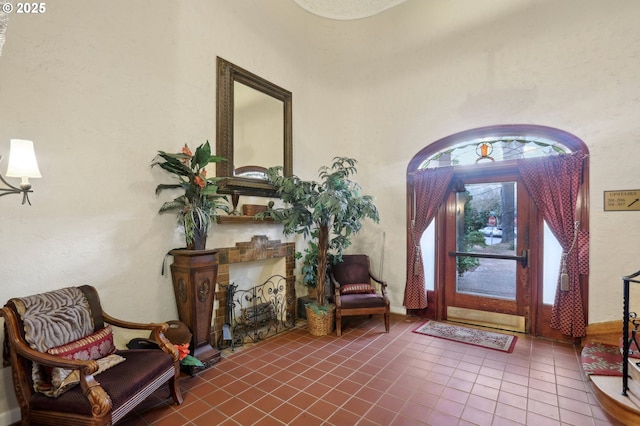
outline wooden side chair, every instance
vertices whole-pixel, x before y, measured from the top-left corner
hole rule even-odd
[[[336,330],[337,336],[341,336],[342,330],[342,318],[348,316],[384,314],[385,331],[389,333],[390,309],[390,304],[386,289],[387,283],[373,275],[370,270],[370,264],[368,255],[357,254],[355,255],[342,255],[342,262],[332,266],[330,270],[331,291],[333,300],[336,306]],[[372,284],[372,280],[380,284],[379,293]]]
[[[97,290],[90,286],[66,288],[46,293],[9,300],[0,312],[5,321],[4,362],[11,364],[15,393],[21,409],[21,425],[111,425],[117,422],[155,391],[166,384],[174,403],[179,405],[183,401],[177,381],[180,373],[178,350],[163,335],[168,325],[155,323],[143,324],[124,321],[112,317],[102,310]],[[117,351],[113,343],[111,326],[152,331],[152,336],[162,349],[137,349]]]

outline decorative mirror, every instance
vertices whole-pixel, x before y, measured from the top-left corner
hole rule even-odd
[[[219,192],[232,195],[277,196],[275,188],[267,182],[265,172],[269,167],[282,166],[285,176],[290,176],[292,172],[292,93],[246,70],[218,57],[217,62],[217,130],[216,155],[224,157],[228,160],[216,164],[216,175],[223,178],[219,185]]]

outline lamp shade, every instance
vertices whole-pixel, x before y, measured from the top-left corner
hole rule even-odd
[[[36,178],[41,178],[41,177],[36,158],[32,141],[19,139],[11,139],[10,144],[10,150],[8,167],[6,177]]]

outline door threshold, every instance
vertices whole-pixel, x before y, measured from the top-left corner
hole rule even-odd
[[[525,333],[525,317],[521,316],[483,311],[451,306],[447,306],[447,321],[457,322],[493,328],[524,333]]]

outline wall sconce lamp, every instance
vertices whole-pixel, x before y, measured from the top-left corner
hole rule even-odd
[[[28,202],[30,206],[31,204],[27,194],[32,192],[28,178],[40,178],[41,176],[36,159],[32,141],[17,139],[11,139],[9,162],[6,175],[8,177],[20,177],[22,180],[19,187],[12,185],[0,174],[0,180],[9,188],[0,188],[0,197],[9,194],[23,194],[22,204]],[[0,156],[0,161],[2,160],[2,156]]]

